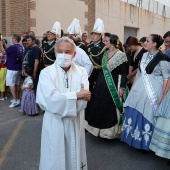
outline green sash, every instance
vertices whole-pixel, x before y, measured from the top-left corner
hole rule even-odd
[[[103,57],[102,60],[102,66],[103,72],[105,79],[106,82],[111,95],[114,102],[116,106],[120,113],[120,117],[118,121],[119,125],[123,124],[122,123],[123,111],[123,106],[118,95],[118,93],[116,87],[112,78],[112,76],[106,64],[107,60],[107,52],[105,52]]]

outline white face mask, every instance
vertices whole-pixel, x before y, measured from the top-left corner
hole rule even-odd
[[[71,65],[72,57],[73,56],[68,54],[62,53],[58,53],[57,55],[56,53],[56,58],[57,64],[61,67],[67,67]]]

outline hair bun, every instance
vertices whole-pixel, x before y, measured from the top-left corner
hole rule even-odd
[[[110,37],[110,43],[116,47],[117,43],[117,41],[119,38],[117,35],[113,34],[111,34]]]
[[[160,47],[162,45],[164,41],[161,35],[158,35],[158,40]]]
[[[152,38],[152,41],[157,43],[156,47],[157,49],[162,45],[164,41],[162,37],[163,36],[161,36],[157,34],[151,34]]]

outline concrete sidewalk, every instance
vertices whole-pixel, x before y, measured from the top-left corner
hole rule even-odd
[[[41,113],[37,116],[28,116],[19,112],[20,106],[13,108],[9,108],[10,102],[11,104],[12,97],[10,93],[7,93],[8,98],[9,99],[4,101],[0,101],[0,170],[38,170],[39,164],[40,147],[41,135],[42,120],[43,114]]]

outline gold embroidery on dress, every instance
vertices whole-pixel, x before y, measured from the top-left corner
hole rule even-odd
[[[108,67],[110,70],[111,71],[123,63],[127,61],[127,57],[126,56],[123,52],[119,51],[109,60],[108,65]]]

